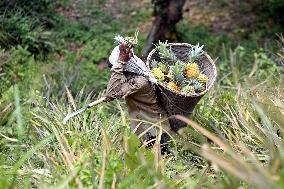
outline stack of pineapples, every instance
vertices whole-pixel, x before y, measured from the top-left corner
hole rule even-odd
[[[153,74],[159,82],[161,84],[171,90],[175,92],[183,94],[189,96],[197,94],[202,92],[206,89],[208,78],[205,74],[203,74],[196,62],[205,52],[201,49],[204,47],[198,44],[192,47],[188,52],[188,60],[184,61],[179,60],[171,49],[169,45],[166,43],[159,42],[156,46],[156,50],[158,51],[161,60],[158,63],[155,59],[151,61],[151,68]]]

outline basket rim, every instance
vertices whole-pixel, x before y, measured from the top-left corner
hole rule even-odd
[[[163,88],[174,93],[176,95],[178,95],[184,97],[198,97],[203,95],[209,91],[212,87],[214,84],[216,80],[217,74],[217,72],[214,60],[212,59],[208,53],[204,51],[204,54],[211,64],[213,69],[213,75],[212,82],[203,92],[192,95],[185,95],[181,93],[178,93],[167,88],[158,81],[157,84]],[[150,61],[152,57],[153,54],[157,51],[155,47],[154,49],[151,50],[147,57],[146,64],[146,65],[150,70]],[[167,43],[167,45],[172,46],[181,46],[188,47],[192,47],[194,46],[188,43]]]

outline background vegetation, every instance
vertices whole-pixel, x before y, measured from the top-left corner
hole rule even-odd
[[[107,59],[114,45],[113,38],[115,34],[132,35],[136,30],[140,31],[137,54],[141,54],[152,20],[152,7],[150,1],[66,0],[36,0],[0,1],[0,158],[0,188],[168,188],[284,188],[284,145],[283,141],[284,123],[284,87],[283,66],[284,62],[283,13],[284,2],[280,0],[225,1],[221,0],[209,1],[200,1],[188,0],[184,7],[184,19],[177,24],[178,33],[177,40],[183,42],[204,44],[206,49],[216,62],[218,70],[218,79],[213,89],[202,99],[191,118],[195,122],[185,119],[189,126],[180,136],[173,136],[172,155],[168,157],[160,157],[157,146],[150,152],[141,146],[136,136],[131,134],[123,101],[117,101],[99,106],[73,119],[66,125],[62,125],[62,120],[65,115],[102,95],[109,77],[109,70],[105,69]]]

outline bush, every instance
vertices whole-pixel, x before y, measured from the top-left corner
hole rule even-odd
[[[32,70],[34,69],[31,68],[35,66],[34,57],[27,50],[27,49],[20,46],[16,46],[18,47],[13,48],[8,52],[6,52],[7,53],[9,53],[9,57],[3,63],[3,70],[4,74],[0,79],[1,86],[0,89],[0,97],[13,85],[17,82],[22,82],[26,77],[33,76]],[[5,52],[2,53],[0,56],[5,56]]]
[[[33,18],[29,17],[20,11],[15,12],[10,12],[5,15],[5,17],[0,24],[0,28],[2,31],[0,38],[0,44],[2,48],[8,49],[19,44],[23,46],[27,46],[27,50],[33,54],[37,56],[46,56],[46,54],[54,49],[54,44],[50,41],[51,33],[44,30],[42,26],[38,24],[38,20]]]
[[[51,0],[16,0],[18,1],[12,0],[4,0],[0,5],[0,13],[1,15],[5,14],[9,12],[19,11],[19,10],[25,13],[30,17],[37,18],[41,24],[42,25],[49,27],[51,27],[55,25],[57,18],[58,15],[55,14],[55,1]]]
[[[254,3],[253,10],[259,15],[261,19],[267,21],[268,19],[272,20],[277,24],[282,24],[280,25],[284,26],[284,14],[283,16],[284,8],[284,1],[282,0],[255,0]]]
[[[4,1],[0,6],[0,14],[2,18],[0,24],[0,28],[1,32],[0,37],[0,46],[3,48],[8,49],[16,45],[27,46],[27,50],[38,57],[46,57],[47,54],[54,49],[54,45],[51,39],[51,32],[47,32],[46,29],[54,26],[58,17],[54,9],[54,5],[53,1],[49,0],[30,1],[26,0],[20,1]]]

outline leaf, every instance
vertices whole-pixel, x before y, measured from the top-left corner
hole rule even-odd
[[[132,171],[140,165],[138,158],[135,156],[137,155],[126,153],[124,159],[125,159],[125,163],[127,167],[128,168]]]
[[[128,139],[128,143],[127,141],[128,145],[127,152],[130,154],[135,154],[133,153],[137,152],[138,149],[141,144],[140,140],[138,138],[135,134],[131,134]]]

